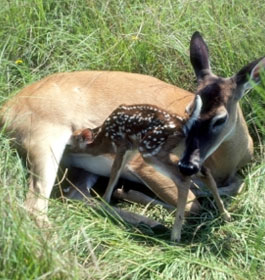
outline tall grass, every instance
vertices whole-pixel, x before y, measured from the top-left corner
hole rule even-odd
[[[255,140],[256,150],[254,161],[242,171],[245,177],[246,187],[241,195],[226,201],[234,220],[230,223],[223,224],[214,209],[210,209],[208,201],[204,201],[205,211],[200,217],[190,217],[183,230],[183,242],[178,245],[169,243],[169,235],[144,234],[122,224],[118,224],[78,203],[62,203],[51,199],[49,214],[53,227],[41,232],[23,211],[21,206],[27,187],[27,174],[15,150],[9,146],[9,139],[1,132],[0,139],[0,279],[265,279],[265,212],[264,201],[265,197],[264,182],[265,167],[264,152],[264,113],[265,95],[264,84],[254,91],[243,100],[242,105],[251,133]],[[188,46],[191,35],[196,29],[202,33],[209,46],[213,71],[220,75],[229,77],[250,61],[265,54],[265,2],[260,0],[239,0],[227,1],[207,0],[127,1],[65,0],[61,1],[45,0],[1,0],[0,6],[0,94],[2,103],[25,85],[54,72],[90,69],[118,70],[149,74],[189,90],[195,89],[195,78],[189,60]],[[169,227],[174,217],[161,208],[148,209],[130,206],[133,210],[164,221]]]

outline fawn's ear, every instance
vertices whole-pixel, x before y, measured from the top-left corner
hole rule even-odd
[[[205,75],[209,74],[211,70],[210,71],[209,55],[208,48],[202,37],[198,31],[196,31],[192,36],[190,43],[190,57],[191,63],[194,69],[197,79],[198,80],[202,80]]]
[[[262,57],[250,63],[241,69],[232,79],[234,79],[236,83],[235,98],[239,99],[245,94],[246,90],[251,89],[261,81],[261,78],[260,73],[265,70],[265,57]]]
[[[86,128],[88,129],[84,129],[81,133],[80,135],[82,138],[82,140],[87,142],[87,144],[89,144],[93,142],[94,138],[94,134],[92,130],[93,129]]]

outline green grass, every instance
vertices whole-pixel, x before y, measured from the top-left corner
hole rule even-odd
[[[21,208],[27,185],[27,174],[15,150],[9,146],[9,139],[1,132],[0,139],[0,279],[7,279],[264,279],[265,271],[265,191],[264,186],[265,164],[264,154],[265,136],[265,116],[264,111],[265,95],[264,86],[252,92],[241,102],[256,148],[254,161],[242,171],[245,177],[246,187],[241,195],[226,201],[234,220],[230,223],[223,223],[208,201],[204,201],[205,209],[201,217],[190,217],[183,230],[183,242],[178,245],[169,243],[169,235],[144,234],[130,227],[112,221],[79,203],[63,203],[51,199],[49,216],[54,227],[44,232],[39,230]],[[200,30],[209,46],[213,70],[220,75],[229,77],[250,61],[265,54],[265,2],[261,0],[237,0],[231,1],[217,0],[135,1],[115,0],[111,1],[81,0],[1,0],[0,7],[0,97],[2,103],[25,85],[54,72],[90,69],[120,70],[148,74],[190,90],[195,88],[195,78],[189,60],[189,41],[193,31]],[[161,208],[146,209],[138,206],[127,206],[132,210],[163,221],[170,227],[174,218]]]

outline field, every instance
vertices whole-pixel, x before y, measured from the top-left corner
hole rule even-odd
[[[232,223],[223,223],[208,198],[203,201],[204,210],[200,217],[189,217],[183,230],[183,241],[179,244],[172,244],[169,240],[169,234],[157,235],[147,229],[143,232],[108,218],[79,203],[63,203],[55,199],[50,201],[49,216],[54,228],[42,232],[23,211],[21,206],[27,189],[27,172],[16,151],[10,145],[10,139],[0,130],[0,279],[164,279],[265,279],[265,190],[264,186],[265,166],[265,82],[264,78],[259,87],[244,97],[241,103],[251,134],[255,142],[255,155],[253,161],[240,172],[245,177],[245,188],[238,197],[224,199],[228,209],[232,214]],[[0,5],[0,102],[2,103],[28,84],[52,73],[85,69],[116,70],[148,74],[189,90],[195,90],[195,77],[189,59],[189,43],[192,33],[197,30],[202,33],[210,49],[212,69],[218,75],[230,77],[252,60],[265,55],[265,2],[261,0],[200,0],[150,0],[146,1],[134,0],[57,0],[1,0]],[[128,209],[161,221],[171,227],[174,215],[159,207],[147,208],[131,205],[123,205]]]

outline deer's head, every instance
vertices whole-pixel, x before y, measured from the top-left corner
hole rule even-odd
[[[186,175],[192,175],[197,173],[204,161],[226,140],[232,137],[234,129],[237,123],[237,110],[238,102],[247,90],[251,88],[260,81],[260,72],[265,66],[265,58],[261,58],[254,61],[243,68],[236,74],[229,78],[225,78],[219,77],[213,74],[210,67],[208,48],[199,32],[195,32],[191,38],[190,49],[190,59],[196,75],[198,85],[194,101],[185,109],[189,112],[193,109],[198,101],[198,96],[201,98],[202,106],[197,118],[192,120],[188,121],[185,127],[186,139],[186,148],[181,160],[179,162],[179,167],[181,172]]]

